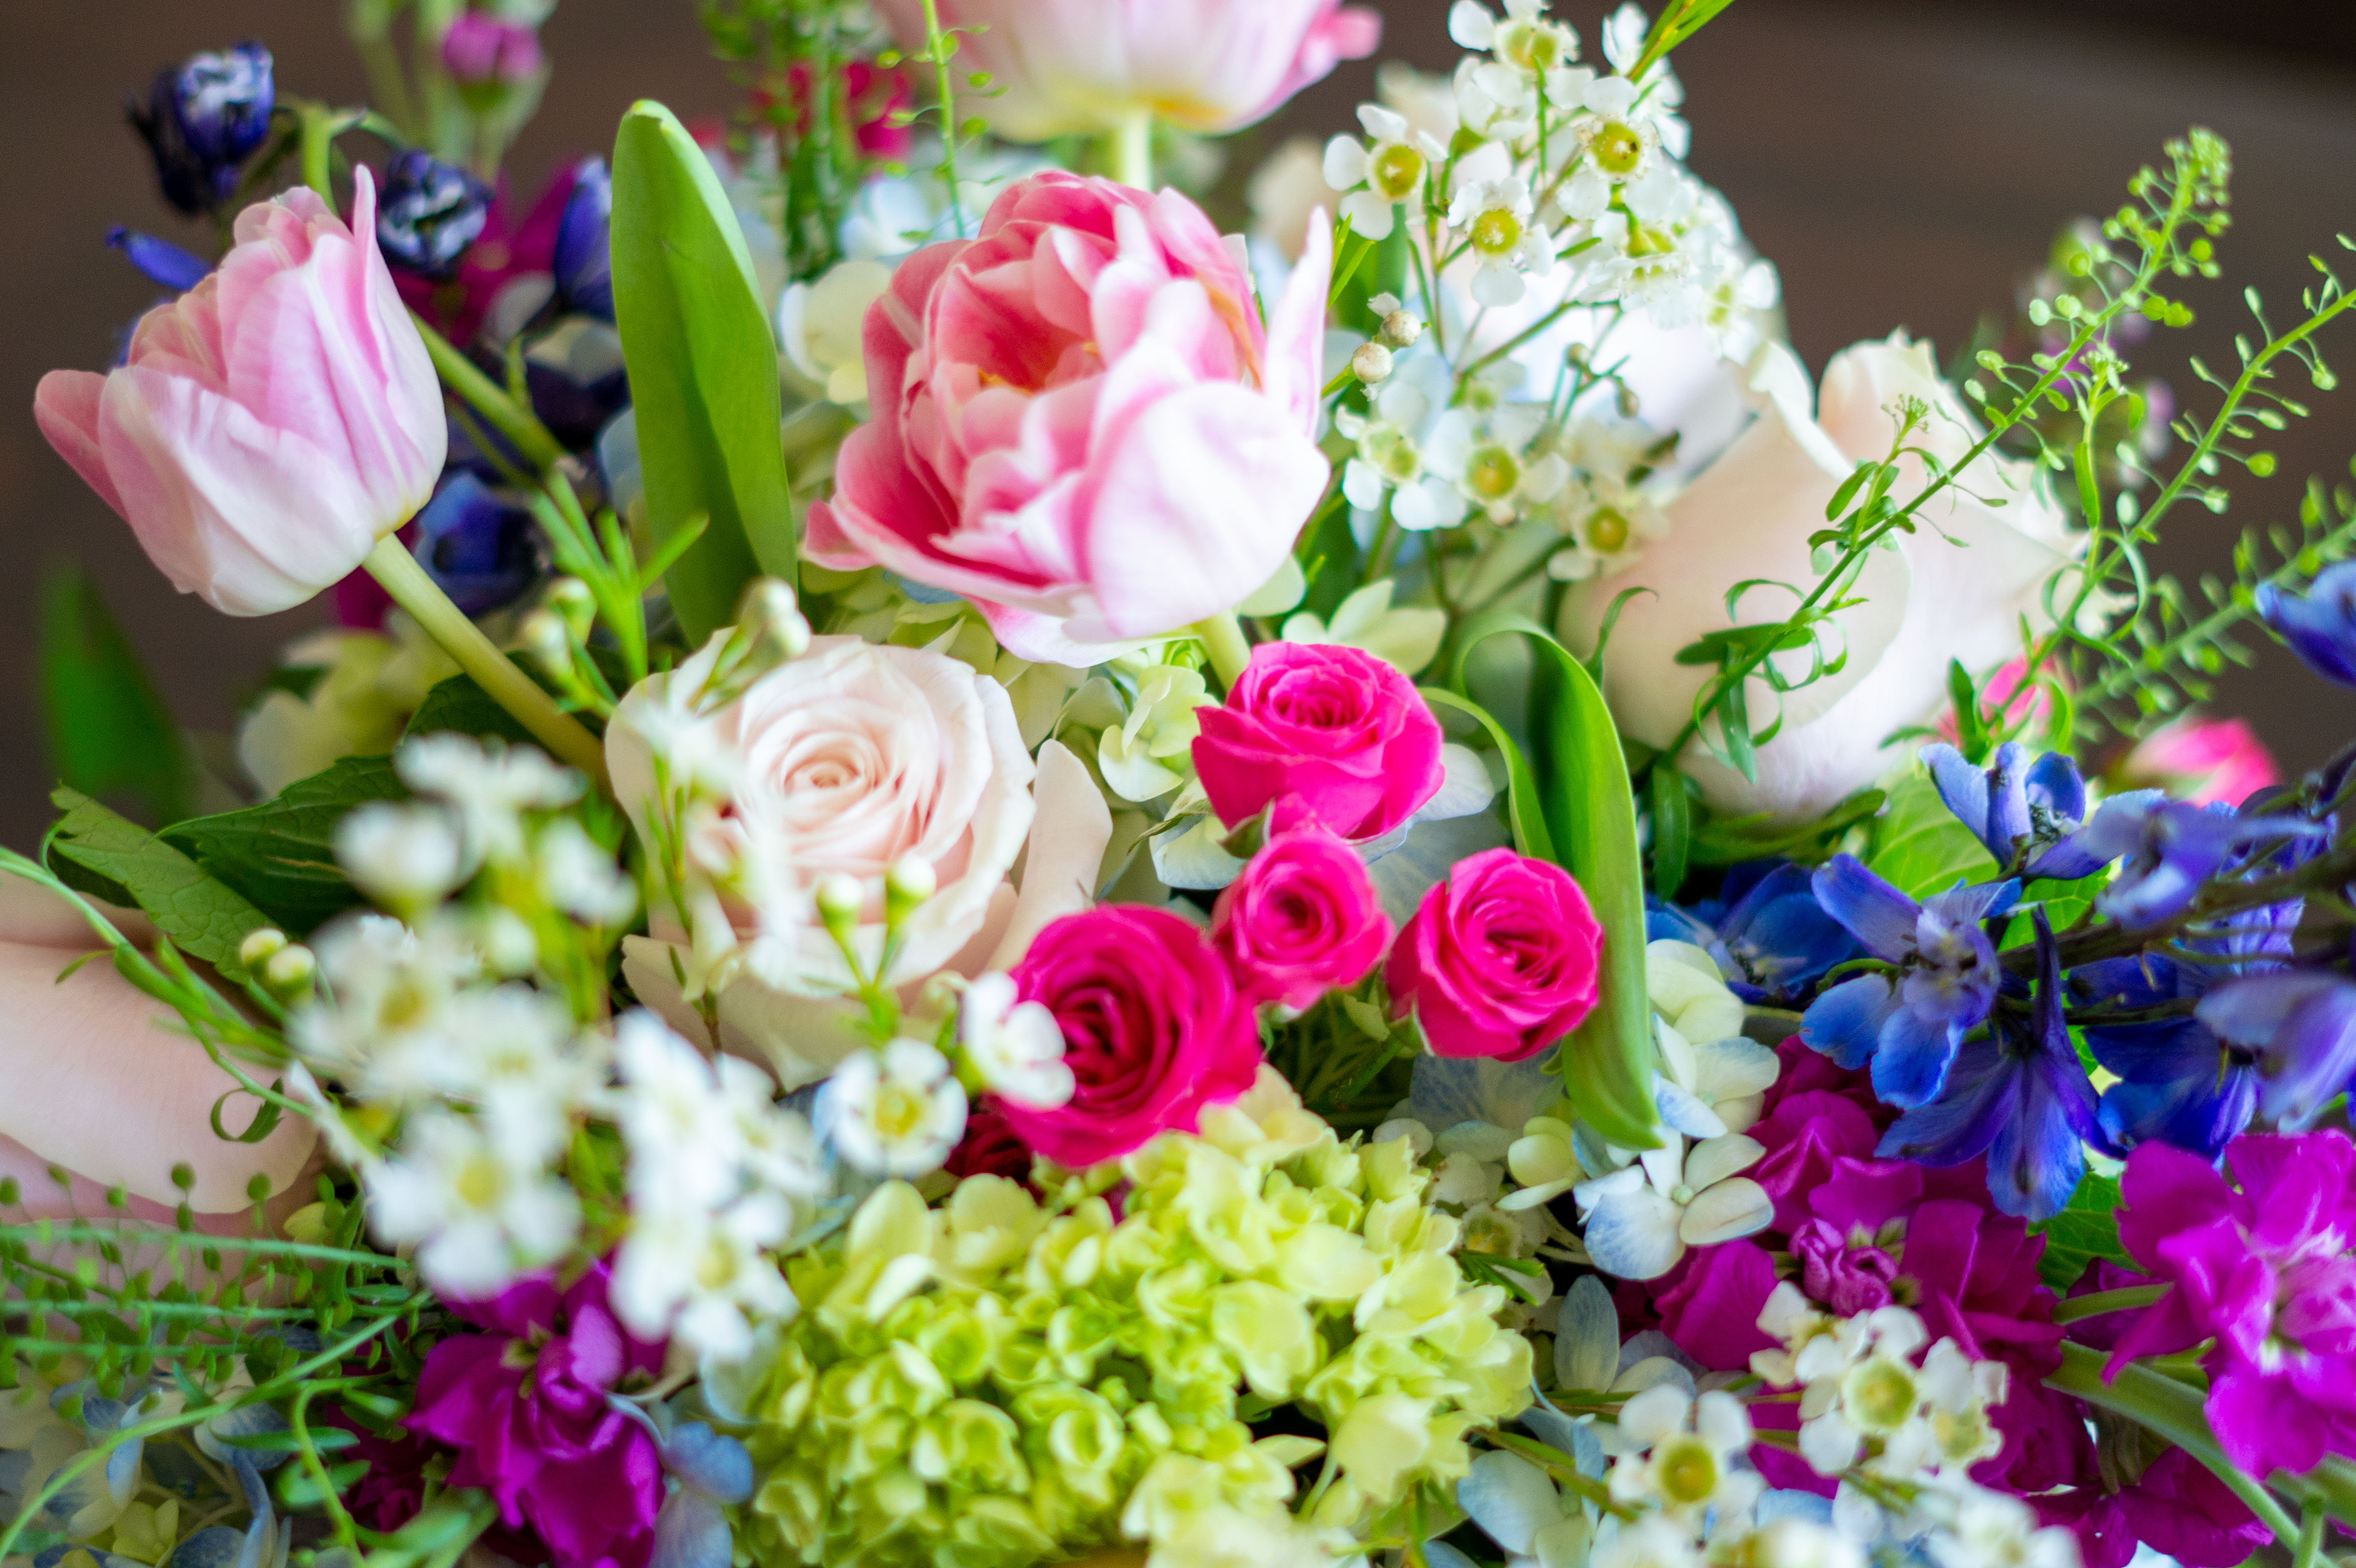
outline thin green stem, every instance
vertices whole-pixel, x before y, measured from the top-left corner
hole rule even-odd
[[[564,456],[564,448],[529,408],[519,403],[413,311],[411,316],[444,387],[481,414],[536,467],[545,472]]]
[[[2115,1312],[2136,1309],[2156,1303],[2170,1287],[2163,1283],[2147,1286],[2123,1288],[2069,1298],[2056,1304],[2052,1316],[2055,1323],[2067,1323]]]
[[[2286,1547],[2295,1544],[2300,1530],[2266,1487],[2242,1472],[2226,1455],[2207,1422],[2199,1392],[2136,1363],[2123,1368],[2115,1380],[2105,1382],[2102,1352],[2066,1340],[2062,1346],[2062,1368],[2045,1380],[2047,1386],[2127,1417],[2177,1445],[2216,1475]]]
[[[957,47],[954,38],[940,27],[937,0],[923,0],[927,30],[927,54],[935,68],[942,140],[942,151],[939,169],[958,239],[966,238],[966,227],[956,164],[958,132],[950,61]]]
[[[1250,657],[1250,647],[1234,613],[1229,610],[1198,623],[1192,629],[1201,641],[1223,688],[1232,689],[1243,674]]]
[[[610,789],[602,744],[590,732],[563,712],[455,605],[392,534],[380,541],[363,564],[391,596],[451,657],[558,759],[586,773],[602,791]]]
[[[1151,142],[1153,118],[1151,111],[1143,108],[1129,111],[1111,134],[1114,177],[1119,183],[1141,189],[1151,189],[1153,177]]]
[[[2320,1551],[2328,1518],[2328,1511],[2318,1500],[2310,1499],[2304,1507],[2300,1529],[2294,1551],[2293,1568],[2315,1568]]]
[[[301,163],[305,183],[334,210],[337,205],[332,182],[331,151],[336,130],[336,117],[325,105],[305,102],[298,110]]]

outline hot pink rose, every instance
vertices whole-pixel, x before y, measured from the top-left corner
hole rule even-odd
[[[1042,930],[1012,974],[1023,1000],[1042,1003],[1056,1016],[1077,1087],[1066,1105],[1044,1111],[1002,1101],[997,1108],[1016,1134],[1035,1152],[1069,1167],[1086,1166],[1127,1155],[1165,1131],[1193,1132],[1205,1107],[1232,1101],[1252,1088],[1262,1058],[1251,1003],[1237,992],[1224,959],[1195,927],[1177,915],[1147,907],[1107,905],[1057,920]]]
[[[194,290],[141,318],[123,366],[106,375],[59,370],[42,378],[34,409],[44,436],[133,528],[145,550],[175,585],[234,616],[261,615],[291,608],[341,579],[428,500],[445,456],[446,428],[437,376],[377,247],[372,177],[357,169],[351,229],[306,188],[248,208],[236,219],[234,249]]]
[[[1576,881],[1558,867],[1502,847],[1471,856],[1454,865],[1448,880],[1430,890],[1393,946],[1386,972],[1395,1015],[1413,1014],[1432,1053],[1443,1057],[1521,1060],[1538,1054],[1577,1026],[1595,1005],[1604,933]]]
[[[1379,961],[1393,931],[1362,861],[1340,838],[1312,822],[1294,822],[1277,832],[1220,895],[1213,912],[1213,940],[1232,964],[1239,987],[1250,1000],[1304,1009],[1332,988],[1355,984]]]
[[[1141,112],[1198,132],[1228,133],[1262,119],[1303,87],[1326,76],[1339,60],[1370,55],[1381,38],[1381,16],[1369,7],[1343,5],[1340,0],[940,0],[936,11],[942,27],[970,30],[958,39],[960,68],[988,71],[996,91],[971,102],[1001,135],[1023,142],[1102,133]],[[877,0],[875,9],[906,51],[922,50],[927,35],[923,0]]]
[[[1324,489],[1331,467],[1313,442],[1331,247],[1321,227],[1265,330],[1248,275],[1201,210],[1174,190],[1153,196],[1104,180],[1050,171],[1014,184],[995,201],[976,240],[927,246],[905,261],[864,319],[864,358],[873,417],[842,445],[831,505],[813,506],[807,532],[810,558],[841,570],[875,564],[974,600],[1008,650],[1025,659],[1087,667],[1112,645],[1163,635],[1234,607],[1273,576]]]
[[[1199,734],[1191,746],[1197,774],[1221,822],[1239,826],[1281,796],[1297,796],[1311,819],[1351,841],[1376,838],[1406,823],[1439,789],[1443,780],[1442,733],[1425,702],[1397,667],[1368,653],[1339,645],[1275,642],[1259,645],[1222,706],[1199,710]]]

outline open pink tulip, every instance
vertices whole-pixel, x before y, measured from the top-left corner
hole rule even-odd
[[[1028,142],[1108,131],[1140,113],[1198,132],[1228,133],[1265,118],[1302,88],[1328,75],[1338,61],[1370,55],[1381,38],[1379,14],[1336,0],[937,0],[942,27],[980,30],[959,33],[958,70],[987,71],[996,94],[963,100],[1003,137]],[[926,23],[924,0],[876,0],[874,9],[910,53],[926,47]]]
[[[308,188],[247,208],[235,220],[235,244],[218,269],[178,300],[148,312],[136,328],[124,365],[106,375],[59,370],[42,378],[35,414],[48,441],[132,527],[149,555],[176,585],[235,616],[266,615],[298,605],[342,578],[427,501],[446,454],[446,429],[436,374],[377,247],[372,179],[359,168],[351,229]]]
[[[844,570],[874,564],[974,600],[1005,647],[1023,659],[1088,667],[1114,645],[1162,636],[1232,607],[1274,575],[1323,492],[1331,468],[1313,441],[1331,245],[1322,221],[1265,328],[1248,276],[1200,209],[1173,190],[1152,195],[1108,181],[1050,171],[1013,185],[995,201],[976,240],[930,245],[905,260],[864,319],[864,352],[873,418],[843,443],[833,503],[812,508],[807,543],[812,560]]]

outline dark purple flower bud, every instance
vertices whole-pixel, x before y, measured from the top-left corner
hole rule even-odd
[[[584,160],[577,168],[561,219],[552,259],[559,312],[591,315],[610,322],[615,319],[609,242],[612,199],[611,177],[604,159],[594,156]]]
[[[387,167],[379,199],[377,230],[380,245],[391,267],[436,280],[450,277],[466,251],[485,231],[492,200],[491,190],[463,169],[416,149],[398,155]]]
[[[214,264],[169,242],[118,225],[108,233],[106,244],[123,252],[135,268],[154,282],[177,294],[188,291],[211,272]]]
[[[272,54],[259,43],[245,43],[222,52],[199,54],[155,77],[145,105],[134,101],[127,106],[131,122],[151,148],[165,197],[177,208],[192,214],[206,213],[235,196],[242,164],[264,141],[275,105]]]
[[[2256,589],[2255,607],[2259,616],[2308,668],[2326,679],[2343,685],[2356,686],[2356,562],[2342,562],[2319,573],[2305,596],[2293,596],[2268,583]]]
[[[457,607],[472,618],[514,604],[531,587],[541,573],[539,529],[530,511],[499,495],[471,472],[447,470],[434,498],[417,515],[418,538],[412,553]]]

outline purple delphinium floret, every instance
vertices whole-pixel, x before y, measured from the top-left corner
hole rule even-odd
[[[1818,905],[1812,887],[1809,868],[1794,863],[1737,866],[1729,872],[1725,890],[1729,903],[1703,902],[1686,908],[1656,899],[1648,904],[1647,939],[1687,941],[1705,949],[1719,966],[1729,986],[1747,1003],[1795,1006],[1828,970],[1862,953],[1858,942]]]
[[[2257,614],[2311,671],[2328,680],[2342,685],[2356,686],[2356,561],[2331,565],[2317,575],[2306,595],[2292,595],[2269,583],[2257,588],[2254,601]]]

